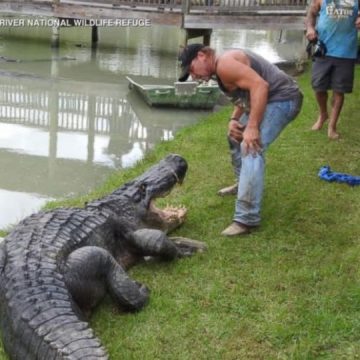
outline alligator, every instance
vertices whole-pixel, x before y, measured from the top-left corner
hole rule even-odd
[[[170,154],[141,175],[100,199],[88,202],[83,208],[62,208],[40,211],[22,220],[5,238],[0,244],[0,322],[4,348],[11,359],[28,360],[50,360],[109,359],[109,355],[88,324],[88,315],[108,292],[118,307],[130,311],[140,310],[149,300],[149,289],[144,285],[131,279],[126,272],[129,267],[148,257],[169,260],[184,257],[205,249],[204,243],[185,238],[170,238],[167,234],[182,224],[185,219],[186,211],[185,207],[160,209],[155,206],[154,199],[167,195],[177,183],[182,183],[187,170],[187,161],[179,155]]]

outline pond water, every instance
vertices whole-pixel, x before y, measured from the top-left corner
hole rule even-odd
[[[178,129],[198,121],[210,112],[169,109],[150,108],[133,90],[129,90],[127,76],[133,76],[145,83],[173,84],[178,75],[177,52],[183,36],[179,28],[154,26],[144,29],[129,29],[101,28],[99,35],[100,40],[97,49],[91,49],[89,28],[62,28],[60,49],[50,49],[51,28],[0,28],[0,229],[16,223],[24,217],[37,210],[48,200],[84,194],[101,183],[114,170],[132,166],[160,141],[171,140]],[[265,56],[272,61],[293,60],[302,57],[304,48],[302,32],[290,32],[240,31],[213,31],[211,45],[220,51],[232,47],[247,47]]]

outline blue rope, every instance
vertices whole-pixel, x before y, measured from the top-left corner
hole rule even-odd
[[[329,166],[322,166],[319,171],[318,175],[321,179],[326,181],[333,182],[346,183],[351,186],[360,185],[360,176],[355,176],[347,174],[334,172],[332,171],[331,170]]]

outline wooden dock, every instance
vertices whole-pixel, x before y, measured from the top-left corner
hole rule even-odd
[[[6,0],[0,2],[0,14],[39,16],[69,19],[147,19],[153,24],[175,26],[185,29],[197,29],[208,30],[222,28],[234,29],[238,28],[251,29],[304,29],[304,22],[307,2],[303,0],[104,0],[100,2],[95,0]]]

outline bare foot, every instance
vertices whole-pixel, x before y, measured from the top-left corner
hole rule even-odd
[[[338,140],[340,138],[340,134],[338,133],[334,130],[332,130],[328,129],[328,135],[329,139],[334,140]]]
[[[328,118],[328,114],[320,114],[317,120],[312,127],[312,130],[320,130],[325,122]]]

